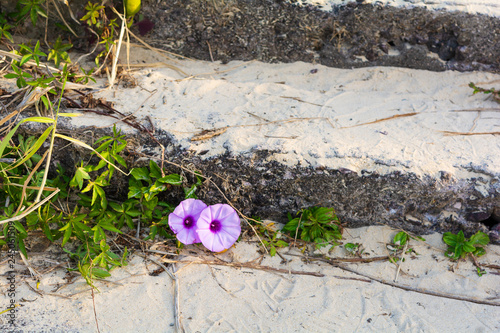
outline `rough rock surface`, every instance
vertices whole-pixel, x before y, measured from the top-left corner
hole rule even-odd
[[[314,62],[333,67],[347,68],[371,66],[393,66],[440,71],[450,69],[463,71],[472,70],[498,71],[500,67],[500,19],[483,15],[476,15],[458,12],[430,11],[423,8],[405,9],[378,5],[350,3],[344,6],[334,8],[333,12],[325,12],[313,6],[302,7],[279,0],[167,0],[162,2],[150,1],[143,7],[143,14],[155,24],[154,29],[144,38],[153,45],[192,58],[227,62],[231,60],[250,60],[255,59],[266,62],[292,62],[297,61]]]
[[[419,234],[463,230],[468,236],[478,230],[487,231],[496,223],[494,211],[500,202],[500,177],[491,175],[468,179],[456,179],[444,172],[439,179],[428,177],[419,177],[411,173],[392,172],[387,174],[364,172],[360,175],[344,168],[337,170],[296,166],[292,168],[277,162],[266,161],[273,151],[255,151],[236,156],[229,153],[213,158],[205,159],[178,146],[169,134],[161,130],[154,136],[165,147],[169,161],[200,172],[218,186],[205,182],[197,196],[208,204],[224,202],[228,197],[234,206],[248,217],[256,216],[285,223],[287,219],[287,213],[316,205],[334,207],[343,225],[351,228],[382,223]],[[74,150],[59,150],[58,147],[68,146],[66,142],[56,142],[54,169],[57,162],[70,169],[83,157],[88,156],[87,152]],[[134,142],[135,147],[131,147],[145,156],[158,156],[158,144],[145,135],[129,137],[130,142]],[[111,186],[110,199],[126,200],[127,190],[127,180],[117,173]],[[70,132],[74,136],[90,143],[88,128],[74,128],[70,123],[64,122],[59,126],[61,132]],[[159,198],[169,202],[181,201],[183,197],[182,189],[173,189]],[[169,172],[183,173],[188,182],[195,182],[193,175],[169,164],[165,164]],[[147,164],[147,160],[131,153],[128,159],[129,163]],[[24,131],[31,134],[39,132],[38,125],[24,126]],[[93,132],[94,136],[109,135],[109,130],[98,129]],[[477,190],[481,188],[487,189],[487,193]]]

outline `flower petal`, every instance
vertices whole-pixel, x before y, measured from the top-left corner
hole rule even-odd
[[[186,199],[179,204],[175,209],[173,213],[169,214],[168,223],[171,229],[176,235],[177,239],[182,243],[188,245],[186,244],[200,243],[201,241],[196,230],[197,221],[202,211],[208,206],[200,200],[192,199]],[[189,228],[184,224],[184,220],[188,217],[190,217],[194,220],[194,224]]]
[[[241,232],[241,223],[237,213],[231,206],[224,204],[215,204],[217,205],[210,206],[203,210],[197,222],[197,233],[203,245],[213,252],[219,252],[229,248],[233,245],[238,238]],[[219,221],[222,227],[217,231],[210,230],[210,226],[213,221]]]
[[[183,228],[180,232],[176,234],[177,239],[182,243],[187,245],[189,244],[200,243],[201,241],[195,228],[189,229]]]

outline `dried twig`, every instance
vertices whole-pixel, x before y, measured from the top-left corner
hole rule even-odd
[[[317,258],[310,258],[308,259],[324,261],[328,263],[343,270],[356,274],[380,283],[404,290],[409,291],[415,292],[432,296],[463,301],[479,304],[486,305],[496,306],[500,306],[500,302],[495,302],[487,300],[445,293],[430,290],[419,288],[417,288],[392,282],[376,277],[366,273],[360,272],[347,266],[347,265],[332,260]]]
[[[159,266],[164,269],[173,281],[174,285],[174,309],[175,331],[178,332],[184,332],[184,330],[180,322],[179,296],[179,289],[178,280],[175,274],[175,268],[173,268],[173,272],[170,271],[167,267],[157,260],[156,259],[149,256],[143,256],[143,258],[144,258],[151,261]]]
[[[445,136],[449,136],[460,135],[466,136],[481,135],[500,135],[500,132],[462,132],[444,131],[439,131],[443,133],[444,133]]]
[[[97,317],[96,310],[95,301],[94,288],[91,288],[91,292],[93,304],[93,309],[95,321],[96,322],[96,326],[98,333],[100,333],[100,331]]]
[[[278,96],[281,98],[287,99],[291,99],[299,102],[316,106],[331,108],[333,108],[334,107],[326,105],[318,104],[314,103],[305,101],[298,97],[284,96]]]
[[[246,268],[265,271],[281,273],[286,274],[305,275],[319,277],[324,277],[325,275],[319,272],[299,271],[286,269],[276,268],[268,266],[256,264],[251,262],[244,263],[236,262],[227,262],[220,260],[182,260],[162,259],[162,261],[170,263],[189,264],[215,265],[222,266],[226,266],[236,268]]]
[[[409,242],[407,241],[404,246],[399,262],[397,265],[397,269],[396,274],[394,280],[394,282],[396,282],[398,278],[402,265],[404,261],[404,257],[406,253],[408,245]]]

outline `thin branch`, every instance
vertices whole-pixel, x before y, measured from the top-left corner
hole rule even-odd
[[[417,288],[392,282],[376,277],[366,273],[360,272],[347,266],[347,265],[332,260],[317,258],[308,258],[314,260],[319,260],[330,264],[333,266],[341,269],[364,277],[380,283],[386,285],[401,289],[403,290],[415,292],[432,296],[463,301],[484,305],[496,306],[500,306],[500,302],[494,302],[492,301],[463,296],[439,292],[420,288]]]
[[[220,260],[192,260],[194,261],[186,260],[180,260],[162,259],[162,261],[170,263],[189,264],[215,265],[222,266],[226,266],[236,268],[246,268],[265,271],[281,273],[286,274],[305,275],[319,277],[324,277],[325,275],[319,272],[299,271],[286,269],[276,268],[268,266],[260,265],[252,263],[227,262]]]

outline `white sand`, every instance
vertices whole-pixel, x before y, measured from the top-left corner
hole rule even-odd
[[[201,158],[210,158],[227,152],[251,156],[252,151],[266,149],[276,152],[268,158],[292,166],[322,166],[335,169],[344,168],[360,173],[363,169],[383,173],[395,171],[408,172],[437,177],[440,171],[445,171],[457,178],[483,177],[487,183],[494,176],[500,176],[500,140],[495,135],[446,135],[446,131],[458,133],[478,133],[499,132],[499,104],[481,94],[471,95],[470,81],[488,88],[500,82],[500,75],[485,73],[436,72],[386,67],[377,67],[347,70],[306,63],[276,64],[232,62],[226,65],[197,61],[182,61],[177,66],[196,77],[186,78],[169,68],[157,68],[140,70],[134,73],[139,86],[129,89],[105,90],[95,95],[114,102],[117,109],[126,114],[133,113],[145,126],[149,126],[148,116],[155,126],[173,135],[176,144],[195,153],[206,152]],[[77,125],[110,126],[115,119],[88,114],[72,120]],[[203,130],[220,129],[229,126],[225,133],[203,141],[190,141]],[[135,49],[135,57],[150,62],[165,60]],[[398,116],[400,117],[371,124],[367,123]]]
[[[407,256],[395,284],[466,298],[496,302],[498,306],[484,305],[407,291],[375,282],[341,279],[346,278],[369,279],[320,262],[303,263],[299,257],[290,256],[286,253],[301,254],[297,249],[282,249],[283,256],[291,261],[283,264],[279,257],[265,257],[261,265],[287,270],[298,271],[291,274],[213,265],[177,264],[179,288],[179,303],[181,323],[187,332],[463,332],[500,332],[500,278],[498,270],[488,269],[488,274],[478,277],[471,262],[462,262],[457,266],[443,256],[444,245],[439,234],[426,236],[427,244],[414,241],[410,243],[418,255]],[[100,292],[95,292],[95,310],[101,332],[174,332],[174,288],[171,278],[164,272],[155,277],[147,274],[159,267],[134,255],[129,266],[114,271],[109,283],[96,282]],[[17,322],[25,332],[96,332],[92,297],[87,285],[81,278],[49,295],[56,287],[66,283],[64,270],[58,269],[42,275],[38,295],[25,284],[36,285],[30,278],[16,287],[17,302],[22,305],[17,311]],[[397,231],[380,226],[345,231],[346,241],[362,243],[365,248],[366,258],[387,255],[386,245]],[[387,261],[347,265],[350,269],[392,283],[396,275],[397,266]],[[227,262],[244,263],[259,258],[257,243],[244,242],[217,257]],[[479,262],[500,265],[500,246],[488,246],[486,255]],[[186,261],[203,259],[215,260],[208,252],[190,258],[184,250],[177,258]],[[47,254],[32,255],[31,262],[35,269],[48,260]],[[344,249],[339,247],[331,253],[330,257],[349,257]],[[296,272],[314,272],[324,274],[323,277],[300,275]],[[8,298],[3,294],[2,304],[7,304]],[[7,288],[4,278],[1,283],[3,291]],[[19,265],[18,280],[24,266]],[[6,268],[4,263],[0,268],[4,273]],[[3,326],[7,323],[2,315]],[[188,245],[187,250],[196,248]]]
[[[439,10],[444,9],[448,11],[459,11],[474,14],[483,14],[491,16],[500,16],[500,2],[496,0],[366,0],[362,3],[369,4],[388,5],[390,6],[408,8],[423,7],[434,10]],[[344,5],[350,2],[357,2],[354,0],[299,0],[296,2],[305,5],[311,4],[322,7],[321,8],[326,11],[330,11],[334,5]]]

